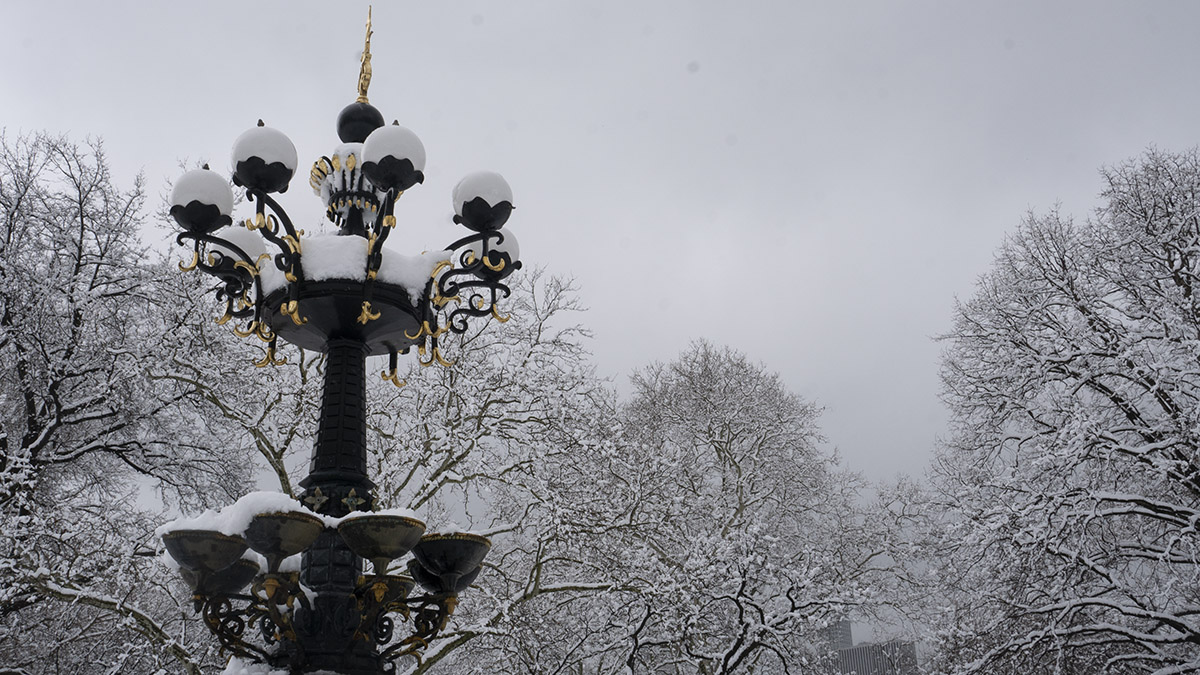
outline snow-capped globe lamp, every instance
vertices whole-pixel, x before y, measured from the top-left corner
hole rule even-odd
[[[273,196],[287,191],[298,167],[296,147],[285,134],[259,121],[235,140],[231,158],[232,182],[255,207],[251,216],[235,222],[230,181],[207,167],[180,176],[171,194],[170,214],[181,229],[177,241],[191,250],[180,269],[205,271],[220,282],[215,294],[224,311],[216,321],[266,344],[258,367],[283,364],[279,341],[327,355],[322,407],[310,469],[298,501],[286,495],[240,500],[225,516],[176,522],[160,532],[166,549],[193,590],[195,607],[226,653],[296,673],[329,671],[353,675],[393,672],[397,658],[416,655],[446,627],[459,597],[478,577],[491,542],[482,534],[453,530],[427,534],[424,522],[411,513],[377,512],[373,484],[367,475],[365,381],[366,356],[389,356],[388,367],[379,376],[399,386],[398,357],[416,347],[421,365],[449,365],[438,344],[448,334],[463,334],[472,319],[508,320],[497,309],[511,291],[504,281],[521,266],[516,238],[504,228],[514,208],[511,187],[498,173],[480,172],[465,176],[452,191],[453,221],[467,229],[441,252],[406,255],[383,245],[398,225],[393,211],[398,197],[425,180],[426,150],[414,132],[394,122],[390,125],[368,99],[371,23],[369,14],[356,100],[341,111],[335,124],[340,144],[313,164],[308,181],[337,232],[323,235],[297,229]],[[410,631],[398,630],[399,619],[411,621]]]

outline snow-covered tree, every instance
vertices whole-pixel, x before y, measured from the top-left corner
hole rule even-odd
[[[888,533],[857,504],[859,480],[817,449],[816,407],[787,391],[778,376],[733,351],[699,341],[670,364],[655,364],[634,375],[634,395],[622,411],[629,453],[626,466],[605,475],[623,494],[624,520],[641,526],[621,532],[607,551],[639,585],[639,622],[628,638],[631,669],[704,673],[818,671],[829,647],[819,630],[850,613],[869,614],[875,609],[872,588],[881,583],[886,562],[881,556]]]
[[[0,370],[0,662],[33,672],[68,669],[79,672],[148,672],[167,665],[193,670],[201,660],[179,641],[186,626],[174,595],[155,591],[169,581],[153,555],[151,536],[159,509],[144,510],[159,497],[195,504],[214,491],[237,489],[241,476],[204,435],[205,426],[180,415],[188,390],[155,381],[155,371],[164,356],[162,338],[172,322],[173,307],[153,288],[165,270],[147,263],[136,239],[144,200],[140,179],[127,191],[113,184],[100,143],[83,144],[44,135],[0,140]]]
[[[399,396],[412,402],[388,407],[407,422],[390,421],[405,432],[383,434],[396,447],[381,453],[382,494],[408,495],[404,503],[439,501],[459,506],[478,498],[485,530],[495,533],[496,550],[450,633],[433,647],[418,672],[444,661],[465,672],[787,672],[798,668],[813,672],[826,663],[827,643],[819,632],[829,621],[875,607],[870,587],[881,575],[884,532],[856,506],[857,481],[816,450],[815,408],[787,392],[778,378],[733,352],[698,343],[673,364],[653,366],[635,376],[633,399],[622,405],[590,375],[578,327],[560,323],[573,304],[561,284],[533,278],[531,289],[520,288],[511,323],[492,327],[465,342],[453,369],[412,374]]]
[[[1200,177],[1200,155],[1194,150],[1178,154],[1155,152],[1104,172],[1107,185],[1095,216],[1080,225],[1056,212],[1028,216],[1019,231],[1005,242],[972,299],[958,306],[944,361],[945,396],[953,414],[952,433],[937,457],[929,500],[937,525],[928,529],[927,573],[942,594],[934,620],[939,630],[937,667],[953,672],[1200,672],[1200,573],[1197,526],[1200,521]]]

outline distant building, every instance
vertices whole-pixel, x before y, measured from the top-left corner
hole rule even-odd
[[[853,648],[853,643],[851,625],[851,621],[842,621],[838,621],[823,629],[822,633],[825,639],[831,648],[839,651],[845,649]]]
[[[915,645],[911,642],[892,641],[884,644],[865,644],[845,649],[838,650],[837,661],[841,673],[848,675],[918,675]]]
[[[852,640],[851,621],[837,621],[822,631],[830,647],[836,654],[834,661],[838,672],[844,675],[919,675],[915,643],[896,640],[881,644],[862,644],[855,646]]]

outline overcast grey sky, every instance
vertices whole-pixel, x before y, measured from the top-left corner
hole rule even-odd
[[[518,208],[510,222],[527,263],[578,278],[600,370],[622,384],[632,367],[671,359],[695,337],[730,345],[780,372],[790,389],[825,406],[822,428],[849,465],[874,479],[921,473],[946,417],[937,398],[939,345],[930,338],[949,329],[954,296],[967,297],[1000,241],[1028,209],[1086,215],[1096,204],[1100,167],[1133,157],[1150,146],[1179,150],[1197,143],[1200,5],[1180,2],[610,2],[375,2],[371,103],[421,136],[428,153],[427,181],[401,199],[391,244],[408,253],[445,246],[460,233],[450,222],[450,189],[465,172],[492,168],[509,178]],[[41,2],[7,3],[0,52],[0,124],[10,133],[37,130],[103,136],[118,181],[127,184],[142,169],[155,196],[182,160],[207,160],[226,174],[232,141],[260,117],[289,135],[298,147],[302,167],[284,203],[300,228],[316,224],[322,207],[307,188],[307,166],[337,143],[333,119],[354,96],[367,2]]]

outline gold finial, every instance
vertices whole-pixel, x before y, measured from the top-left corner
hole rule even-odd
[[[358,82],[358,95],[356,101],[362,103],[368,103],[367,93],[372,74],[371,66],[370,41],[372,33],[371,27],[372,23],[371,18],[371,5],[368,8],[368,20],[366,24],[366,34],[364,48],[361,60],[360,72]]]

